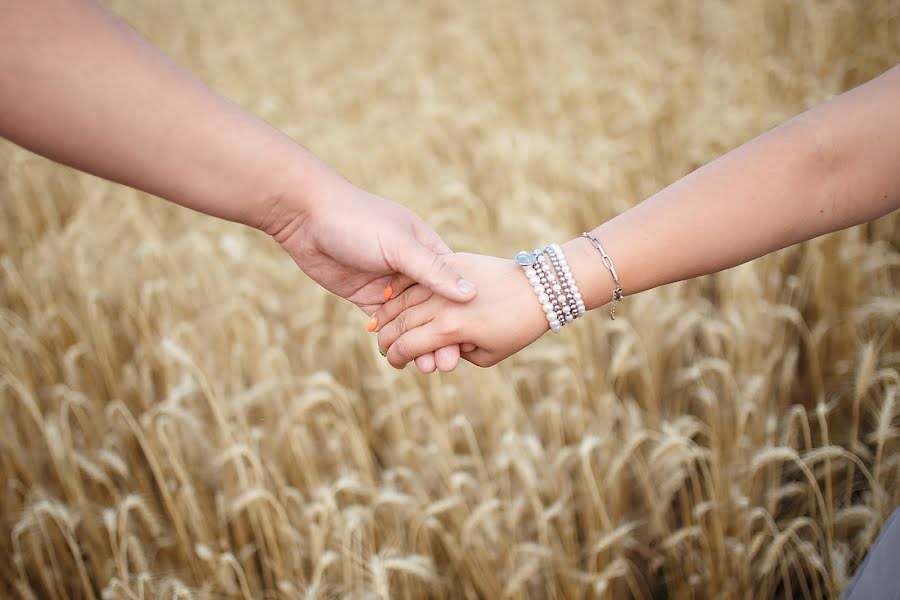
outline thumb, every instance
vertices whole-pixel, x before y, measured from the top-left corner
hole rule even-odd
[[[477,294],[477,288],[473,283],[462,278],[448,262],[445,256],[437,254],[410,235],[405,240],[401,247],[397,249],[397,260],[392,266],[395,270],[408,276],[420,284],[430,289],[435,293],[449,300],[459,302],[467,302],[473,299]]]
[[[423,222],[414,223],[414,235],[423,245],[437,254],[450,254],[452,251],[435,230]]]

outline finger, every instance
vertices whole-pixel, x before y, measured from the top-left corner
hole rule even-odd
[[[433,293],[429,288],[419,285],[409,288],[404,294],[397,295],[378,309],[373,316],[376,326],[374,331],[378,331],[391,322],[400,314],[412,307],[422,303],[431,297]]]
[[[446,243],[442,239],[433,228],[423,221],[420,220],[418,224],[414,227],[415,234],[418,240],[437,255],[450,254],[452,251]]]
[[[477,290],[474,284],[462,278],[449,263],[444,255],[438,255],[410,235],[399,242],[393,253],[395,259],[390,263],[393,269],[408,276],[417,282],[429,288],[439,295],[452,301],[465,302],[472,300],[477,294]]]
[[[402,335],[406,332],[426,324],[434,318],[434,312],[432,307],[424,304],[419,304],[399,313],[393,320],[383,326],[378,333],[378,344],[381,349],[388,349]],[[409,360],[433,351],[440,346],[433,348],[429,348],[413,356],[409,357]]]
[[[443,332],[434,321],[429,321],[427,324],[409,330],[393,342],[387,352],[387,358],[391,365],[397,368],[402,368],[412,360],[417,357],[447,345],[452,341],[449,334]]]
[[[416,284],[416,281],[406,275],[397,272],[391,279],[384,291],[384,301],[387,302],[393,298],[397,297],[410,287]]]
[[[493,355],[485,350],[480,348],[475,348],[474,350],[461,352],[461,358],[479,367],[486,367],[493,366],[497,362]]]
[[[442,372],[452,372],[457,366],[460,359],[460,345],[450,345],[439,349],[434,352],[435,367]]]
[[[430,352],[416,358],[415,361],[416,366],[421,373],[426,374],[432,373],[436,367],[436,353]]]
[[[475,350],[476,349],[476,345],[469,343],[464,343],[460,345],[460,351],[463,352],[471,352]]]

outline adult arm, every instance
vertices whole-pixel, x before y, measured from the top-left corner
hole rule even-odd
[[[26,148],[61,163],[156,195],[194,210],[261,229],[281,243],[302,270],[328,290],[350,300],[369,314],[382,304],[391,274],[403,273],[449,299],[469,301],[477,291],[447,265],[442,255],[450,252],[437,233],[406,207],[357,189],[287,137],[214,92],[171,61],[107,9],[91,0],[2,0],[0,24],[0,135]],[[443,349],[443,362],[455,359],[458,348]],[[434,369],[434,357],[425,356],[420,367]]]

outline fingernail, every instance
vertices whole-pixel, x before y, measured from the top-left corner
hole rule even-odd
[[[378,351],[382,357],[386,357],[386,352],[379,347]]]
[[[466,295],[473,293],[476,289],[474,284],[464,279],[460,278],[457,281],[457,287],[459,291]]]
[[[369,321],[367,325],[367,330],[368,332],[372,332],[376,329],[377,325],[377,319],[376,317],[372,317]]]
[[[385,301],[387,301],[391,299],[393,292],[392,287],[390,284],[384,289],[383,296]]]

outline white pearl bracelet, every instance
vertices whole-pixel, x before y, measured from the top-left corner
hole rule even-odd
[[[515,258],[515,262],[522,266],[545,313],[551,332],[558,334],[563,326],[584,314],[585,306],[561,247],[554,244],[541,249],[537,249],[532,252],[522,251]]]

